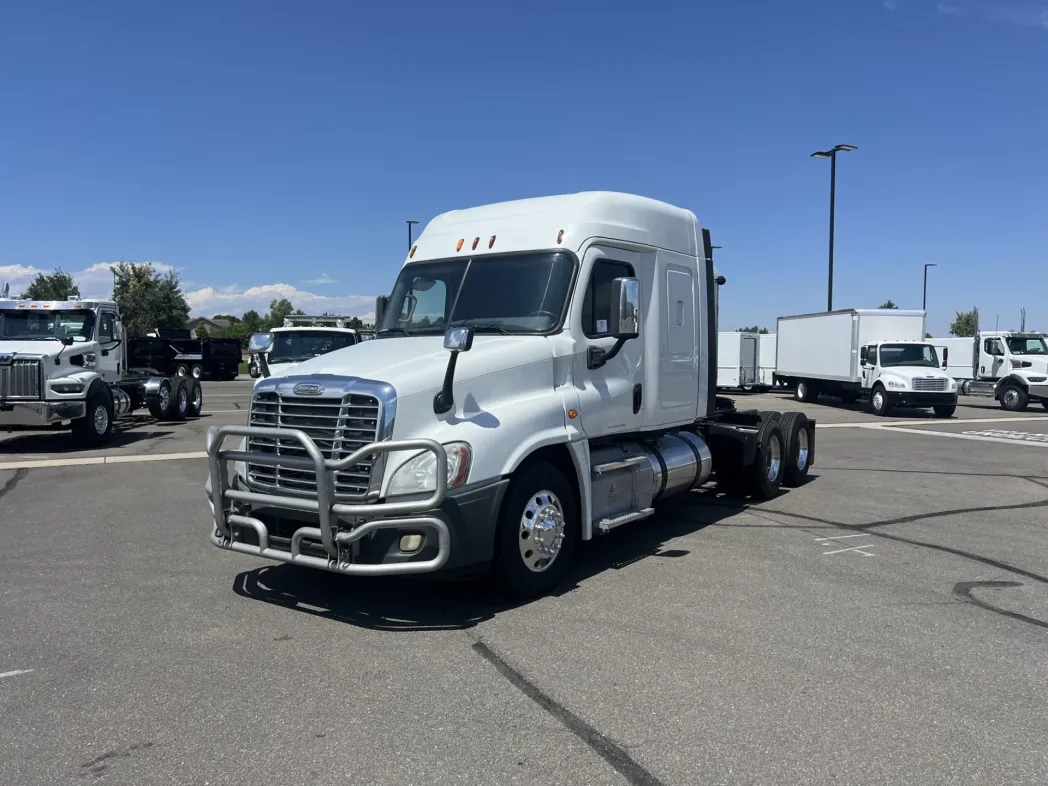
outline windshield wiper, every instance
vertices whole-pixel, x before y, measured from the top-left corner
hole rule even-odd
[[[395,327],[393,328],[388,328],[378,331],[377,335],[389,334],[394,333],[399,333],[405,336],[413,335],[403,328]]]
[[[481,323],[469,324],[463,323],[461,324],[452,324],[451,327],[468,327],[473,329],[475,333],[493,332],[502,335],[513,335],[510,331],[506,329],[503,325],[495,323]]]

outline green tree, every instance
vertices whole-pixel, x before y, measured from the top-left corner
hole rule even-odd
[[[295,308],[287,298],[275,299],[270,302],[269,313],[265,320],[264,328],[269,329],[282,326],[286,317],[295,313]]]
[[[121,262],[114,266],[115,278],[114,297],[130,336],[141,336],[154,329],[186,328],[190,309],[181,290],[179,279],[175,272],[160,273],[150,264],[138,264],[131,262]]]
[[[974,337],[978,331],[978,310],[973,308],[972,310],[955,312],[955,319],[951,325],[949,334],[960,337]]]
[[[899,306],[889,299],[877,307],[880,309],[898,310]]]
[[[240,320],[239,324],[242,325],[248,334],[258,332],[262,329],[263,320],[256,310],[250,310],[245,312]]]
[[[80,297],[80,290],[71,275],[58,268],[52,274],[38,273],[21,297],[34,300],[40,300],[55,301],[66,300],[70,297]]]
[[[739,329],[738,332],[744,332],[764,334],[769,334],[770,332],[767,328],[755,326],[744,327]]]
[[[196,338],[201,339],[206,339],[211,337],[210,333],[207,328],[204,324],[200,324],[195,330]]]

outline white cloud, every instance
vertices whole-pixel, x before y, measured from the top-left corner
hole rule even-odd
[[[327,274],[323,273],[317,278],[305,280],[301,283],[310,284],[333,284],[338,282]]]
[[[260,313],[267,313],[271,300],[286,298],[297,308],[309,314],[335,313],[364,318],[373,314],[375,297],[358,295],[320,295],[282,282],[249,287],[243,290],[235,285],[221,288],[207,287],[187,292],[186,297],[194,316],[209,316],[222,313],[241,314],[246,311],[253,309]]]

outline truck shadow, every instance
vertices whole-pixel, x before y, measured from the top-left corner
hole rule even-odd
[[[83,453],[90,455],[102,451],[125,447],[149,440],[159,440],[171,436],[174,432],[167,430],[158,430],[150,426],[143,428],[141,423],[124,426],[115,426],[110,440],[104,445],[97,448],[86,448],[76,442],[68,429],[60,431],[27,431],[0,441],[0,454],[41,455],[39,454],[64,455]],[[0,437],[6,432],[0,431]]]
[[[524,604],[499,594],[487,579],[385,578],[356,578],[284,564],[245,571],[234,578],[233,592],[243,597],[371,630],[395,632],[421,632],[439,630],[466,630]],[[685,559],[691,551],[665,547],[668,541],[694,533],[748,509],[749,501],[706,490],[693,493],[693,500],[669,503],[650,519],[623,527],[587,543],[579,543],[567,579],[552,596],[561,597],[580,590],[584,582],[608,571],[616,571],[646,559]]]

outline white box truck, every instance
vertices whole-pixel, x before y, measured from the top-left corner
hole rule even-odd
[[[758,384],[760,337],[757,333],[734,331],[723,331],[718,333],[718,343],[717,358],[718,362],[717,379],[717,387],[723,389],[736,389],[749,390]]]
[[[741,410],[717,394],[716,286],[710,237],[692,212],[644,197],[606,191],[519,200],[449,212],[433,218],[409,252],[391,293],[376,302],[376,338],[307,361],[255,383],[247,425],[214,427],[208,431],[210,540],[217,548],[343,574],[370,576],[443,572],[492,574],[513,594],[528,598],[552,590],[565,576],[576,546],[628,523],[649,519],[660,501],[711,481],[758,499],[773,498],[781,486],[802,484],[815,456],[814,423],[802,414]]]
[[[797,400],[813,403],[822,394],[836,397],[847,403],[868,402],[876,415],[888,415],[894,407],[931,407],[938,417],[952,417],[957,403],[957,385],[943,369],[934,346],[923,338],[925,312],[881,309],[853,309],[778,318],[776,375],[794,388]]]

